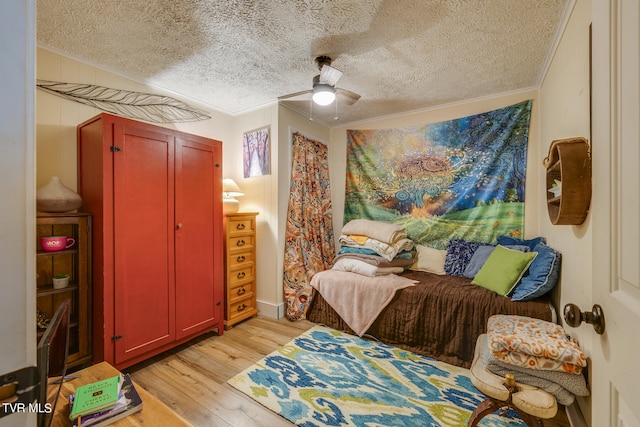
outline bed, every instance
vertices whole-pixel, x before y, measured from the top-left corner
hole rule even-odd
[[[530,301],[516,301],[471,283],[473,279],[457,276],[437,274],[421,271],[407,271],[399,275],[418,282],[415,285],[398,290],[390,301],[367,330],[365,336],[454,365],[469,368],[473,359],[475,344],[479,335],[485,333],[488,318],[495,314],[514,314],[537,318],[549,321],[555,321],[555,312],[548,294]],[[314,291],[313,298],[306,316],[309,321],[353,334],[354,332],[318,291]]]

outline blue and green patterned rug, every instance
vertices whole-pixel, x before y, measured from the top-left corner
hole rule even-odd
[[[471,383],[468,370],[441,362],[404,350],[350,335],[325,327],[315,326],[228,381],[230,385],[298,426],[393,426],[466,427],[471,412],[485,398]],[[501,416],[492,413],[478,424],[484,427],[527,427],[513,410]]]

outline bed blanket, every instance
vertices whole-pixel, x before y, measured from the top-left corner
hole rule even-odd
[[[401,277],[419,281],[417,285],[398,290],[392,300],[382,311],[366,332],[366,336],[371,336],[387,344],[396,346],[455,365],[469,368],[473,359],[475,345],[479,335],[486,332],[487,321],[491,315],[506,314],[522,315],[552,321],[555,315],[548,295],[533,301],[521,302],[511,300],[479,286],[473,285],[468,278],[415,271],[403,272]],[[315,289],[314,295],[307,313],[307,320],[350,333],[355,333],[344,320]],[[349,285],[347,279],[355,276],[346,276],[342,286]]]
[[[549,322],[524,316],[513,316],[497,315],[489,318],[487,325],[488,343],[493,355],[499,360],[514,365],[533,369],[566,372],[573,374],[580,374],[583,367],[587,366],[586,358],[577,341],[566,334],[562,326]]]
[[[502,362],[493,356],[490,350],[486,344],[481,355],[485,362],[488,370],[497,375],[503,376],[509,373],[514,375],[517,382],[537,387],[542,389],[554,395],[560,404],[565,405],[570,405],[574,400],[575,396],[588,396],[589,392],[585,378],[582,374],[573,374],[557,371],[544,371],[515,366]],[[486,335],[483,339],[487,340]]]
[[[369,249],[373,251],[384,258],[388,261],[392,261],[400,252],[413,250],[414,246],[414,242],[410,239],[406,238],[397,240],[392,243],[386,243],[373,238],[367,237],[363,245],[355,240],[349,235],[341,235],[338,242],[343,246]]]
[[[398,290],[413,286],[418,281],[391,274],[382,276],[370,277],[351,272],[331,270],[327,270],[315,274],[310,283],[358,336],[362,336],[376,319],[379,314],[393,298]]]
[[[341,234],[348,235],[360,235],[367,236],[385,243],[390,244],[407,237],[404,227],[389,223],[364,219],[354,219],[345,224],[342,230]]]

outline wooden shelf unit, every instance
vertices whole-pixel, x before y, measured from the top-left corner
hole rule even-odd
[[[547,206],[550,219],[553,225],[579,225],[585,221],[589,209],[591,198],[591,167],[590,148],[586,138],[570,138],[566,139],[553,141],[550,148],[549,154],[544,163],[546,168],[546,182]],[[562,184],[560,194],[556,196],[548,190],[553,186],[556,180]]]
[[[69,299],[71,303],[71,318],[69,338],[68,368],[78,368],[90,365],[92,361],[92,342],[91,338],[92,322],[91,297],[91,259],[92,217],[84,213],[38,213],[36,220],[37,250],[36,256],[37,288],[36,294],[37,308],[47,319],[51,319],[56,310],[63,301]],[[75,243],[71,248],[55,252],[48,252],[41,249],[40,238],[50,236],[65,236],[75,238]],[[52,284],[52,276],[65,272],[71,276],[69,285],[61,289],[55,289]],[[39,340],[46,329],[38,327],[37,337]]]

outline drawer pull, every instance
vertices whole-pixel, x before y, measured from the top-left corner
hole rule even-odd
[[[237,309],[238,312],[242,311],[248,307],[243,303],[244,304],[240,304]]]
[[[247,243],[243,240],[238,240],[236,244],[236,246],[243,246]]]
[[[245,225],[244,223],[239,223],[239,225],[238,223],[236,227],[237,229],[238,230],[244,230],[246,226]]]
[[[246,272],[242,271],[237,273],[237,278],[240,279],[244,278],[246,276]]]
[[[246,260],[246,257],[243,255],[237,257],[237,261],[238,263],[243,262]]]
[[[238,289],[237,294],[238,296],[242,295],[246,293],[246,289],[243,287],[242,287]]]

